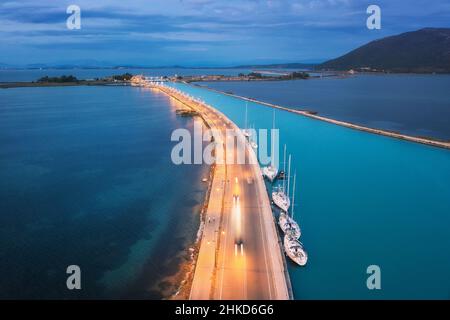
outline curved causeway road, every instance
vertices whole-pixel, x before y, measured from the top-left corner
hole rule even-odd
[[[273,217],[269,198],[265,187],[260,168],[256,161],[256,155],[237,126],[212,107],[191,100],[171,89],[163,86],[157,86],[157,88],[182,103],[199,112],[207,124],[212,128],[218,129],[222,134],[215,136],[215,143],[223,143],[225,129],[236,130],[239,139],[245,146],[246,157],[253,160],[252,164],[216,164],[200,247],[190,294],[190,299],[200,300],[213,299],[225,299],[284,300],[290,298],[280,245]],[[236,153],[236,143],[233,147],[234,150],[228,150],[225,143],[225,154]]]

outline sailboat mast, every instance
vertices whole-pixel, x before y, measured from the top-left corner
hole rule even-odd
[[[275,119],[275,110],[273,110],[273,123],[272,127],[271,142],[271,164],[272,168],[275,168],[275,154],[274,156],[275,150],[274,141]]]
[[[245,108],[246,106],[245,113],[245,129],[247,129],[247,125],[248,109],[248,103],[246,100],[246,103]]]
[[[296,171],[294,174],[293,188],[292,195],[291,213],[292,220],[294,217],[295,200],[295,196],[296,180]]]
[[[250,128],[251,136],[250,135],[250,140],[255,143],[255,140],[256,138],[254,134],[255,133],[254,124],[252,124]]]
[[[283,192],[285,192],[286,188],[285,189],[286,173],[286,145],[285,143],[284,148],[283,169],[284,176],[283,179]]]
[[[288,166],[288,174],[287,179],[288,177],[287,186],[287,192],[286,194],[289,198],[290,184],[290,176],[291,160],[291,155],[289,155]]]

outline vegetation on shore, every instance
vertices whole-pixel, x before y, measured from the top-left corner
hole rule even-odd
[[[59,77],[54,77],[44,76],[37,80],[38,83],[44,83],[42,82],[51,83],[62,83],[77,82],[79,81],[76,77],[72,75],[66,76],[67,75],[63,75]]]
[[[113,80],[122,81],[130,81],[133,76],[133,75],[129,73],[124,73],[126,74],[118,75],[113,75],[112,78]]]

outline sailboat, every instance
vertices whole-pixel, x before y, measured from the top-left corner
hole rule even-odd
[[[279,208],[287,213],[290,205],[290,200],[288,195],[289,193],[290,171],[291,156],[289,154],[289,160],[288,173],[287,177],[288,181],[287,194],[286,192],[285,183],[286,179],[283,179],[283,183],[282,187],[279,187],[275,189],[276,190],[272,192],[272,199],[275,205],[279,207]],[[284,168],[283,172],[285,172],[286,160],[286,144],[284,147]]]
[[[262,168],[262,172],[265,177],[271,182],[273,182],[277,176],[278,172],[278,168],[276,167],[275,160],[275,144],[273,135],[272,134],[271,145],[271,161],[270,165]],[[273,111],[273,130],[275,130],[275,111]]]
[[[248,138],[251,136],[251,131],[247,128],[248,112],[248,103],[246,100],[245,113],[245,120],[244,129],[242,129],[242,132],[245,137]]]
[[[303,247],[303,244],[299,241],[291,237],[290,235],[286,234],[284,237],[284,248],[287,255],[296,263],[301,266],[305,266],[307,262],[308,258],[308,257],[307,253]]]
[[[279,225],[283,232],[291,237],[295,239],[299,239],[301,235],[301,231],[300,227],[296,221],[294,219],[295,196],[296,176],[296,172],[294,175],[293,189],[292,196],[291,215],[289,215],[289,212],[281,212],[279,218]]]

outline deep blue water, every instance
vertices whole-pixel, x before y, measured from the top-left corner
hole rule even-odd
[[[174,166],[170,160],[171,147],[170,134],[174,128],[192,128],[192,119],[176,117],[167,97],[131,87],[67,87],[63,88],[24,88],[0,90],[0,298],[161,298],[156,282],[177,270],[180,261],[175,255],[195,238],[199,222],[199,207],[203,202],[205,187],[200,181],[208,168],[201,166]],[[72,264],[80,265],[82,273],[82,291],[66,290],[66,267]]]
[[[450,299],[450,151],[353,130],[282,111],[276,111],[276,123],[280,130],[281,145],[285,143],[293,157],[293,170],[297,171],[296,211],[298,220],[302,228],[302,240],[309,254],[309,261],[305,268],[298,267],[287,261],[296,299]],[[196,87],[176,83],[179,88],[203,99],[221,111],[240,126],[244,127],[245,101]],[[249,103],[248,113],[249,123],[254,123],[257,128],[271,128],[273,109],[254,103]],[[366,270],[369,265],[378,265],[381,269],[381,290],[369,291],[366,286],[367,275]],[[276,83],[263,84],[268,88]]]
[[[258,100],[298,109],[304,109],[318,112],[318,114],[340,120],[348,121],[370,127],[402,132],[409,135],[433,137],[445,140],[450,140],[450,75],[359,75],[354,77],[342,78],[332,77],[328,78],[293,81],[271,82],[228,82],[200,83],[222,91],[230,91],[243,96],[252,97]]]

